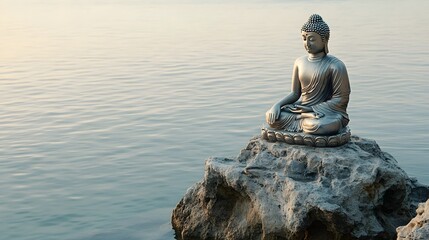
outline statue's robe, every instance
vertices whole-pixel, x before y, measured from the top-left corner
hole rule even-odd
[[[312,74],[310,82],[306,86],[301,89],[301,96],[299,100],[293,104],[282,106],[280,117],[274,123],[270,125],[272,128],[279,129],[291,132],[303,132],[311,134],[324,135],[334,134],[338,132],[343,128],[347,126],[349,119],[346,109],[349,101],[349,96],[351,91],[347,71],[344,63],[335,57],[330,55],[325,55],[320,61],[311,63],[314,70]],[[311,115],[303,114],[301,110],[296,108],[295,105],[301,105],[311,107],[313,111]]]

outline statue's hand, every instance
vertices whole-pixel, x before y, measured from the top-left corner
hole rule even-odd
[[[298,119],[309,118],[319,119],[323,117],[325,115],[321,113],[309,112],[304,112],[306,113],[302,113],[296,116],[297,121]]]
[[[278,117],[279,117],[281,109],[280,106],[276,105],[273,105],[266,113],[266,122],[269,124],[273,124]]]
[[[313,109],[310,107],[309,106],[295,105],[296,108],[301,110],[301,113],[313,112]]]

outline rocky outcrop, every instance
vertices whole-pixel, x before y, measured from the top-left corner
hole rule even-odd
[[[396,227],[406,224],[413,216],[418,203],[426,200],[429,195],[428,187],[420,185],[403,171],[392,156],[382,151],[374,141],[352,136],[351,141],[343,146],[334,148],[318,148],[306,146],[289,145],[281,142],[271,143],[256,137],[250,140],[247,147],[241,151],[237,158],[209,158],[206,163],[204,179],[189,189],[173,211],[172,224],[178,239],[287,239],[291,240],[328,239],[396,239]]]
[[[412,219],[406,226],[398,227],[397,230],[398,236],[397,240],[429,240],[429,199],[425,203],[421,203],[416,211],[417,216]]]

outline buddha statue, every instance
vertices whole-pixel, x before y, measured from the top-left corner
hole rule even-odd
[[[266,121],[269,126],[265,128],[265,138],[273,140],[278,140],[282,139],[288,142],[286,135],[293,139],[291,143],[300,144],[306,144],[304,138],[309,136],[311,137],[306,139],[312,143],[308,145],[335,146],[343,144],[349,140],[350,134],[347,126],[349,122],[349,117],[346,111],[349,100],[350,90],[349,78],[344,63],[332,55],[328,55],[328,42],[330,35],[330,30],[328,26],[319,15],[313,13],[301,29],[301,34],[305,49],[308,53],[308,55],[300,57],[295,61],[293,69],[291,88],[291,92],[272,106],[266,113]],[[333,136],[346,133],[346,137],[333,138],[329,139],[330,136]],[[282,136],[273,137],[268,137],[269,133]]]

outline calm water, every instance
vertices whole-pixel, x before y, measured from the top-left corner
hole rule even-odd
[[[300,40],[299,29],[311,13],[320,13],[331,28],[330,51],[347,64],[352,86],[352,94],[349,109],[352,133],[376,140],[384,150],[392,154],[410,175],[429,185],[429,88],[428,1],[306,1],[280,1],[268,3],[189,3],[173,4],[167,0],[157,4],[137,0],[43,1],[5,0],[0,3],[0,182],[0,239],[29,240],[88,239],[174,239],[170,224],[171,211],[189,186],[203,177],[204,161],[208,156],[235,156],[253,135],[258,134],[266,110],[289,91],[292,66],[295,58],[305,54]]]

